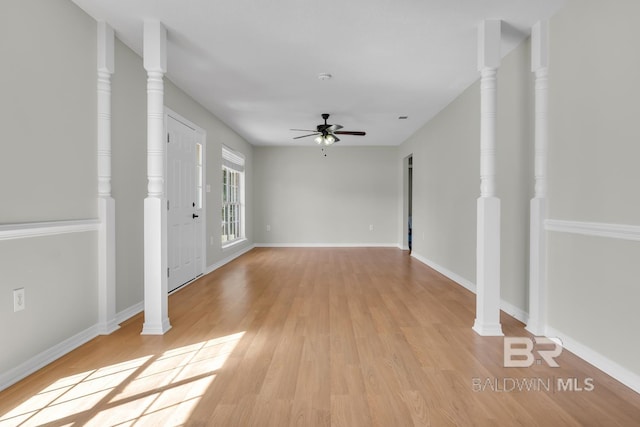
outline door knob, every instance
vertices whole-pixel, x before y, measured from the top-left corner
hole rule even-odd
[[[199,217],[200,216],[196,214],[192,214],[192,218],[194,219]]]

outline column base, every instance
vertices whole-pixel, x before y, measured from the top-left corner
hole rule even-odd
[[[144,322],[142,334],[147,335],[161,335],[170,329],[168,313],[168,274],[166,258],[166,201],[160,198],[152,197],[147,197],[144,202],[144,293]]]
[[[101,221],[98,234],[98,303],[99,307],[98,322],[99,333],[102,335],[108,335],[119,328],[116,322],[116,270],[115,261],[116,255],[115,242],[115,200],[111,197],[102,196],[98,198],[98,214]]]
[[[494,324],[483,324],[476,319],[472,328],[478,335],[485,336],[504,336],[504,334],[500,323]]]
[[[171,326],[168,318],[160,324],[152,324],[144,323],[141,335],[162,335],[171,329]]]
[[[119,329],[121,327],[117,324],[115,319],[113,319],[108,322],[98,324],[98,331],[100,335],[109,335]]]

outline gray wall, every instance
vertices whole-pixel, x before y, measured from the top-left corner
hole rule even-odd
[[[2,200],[0,223],[44,221],[95,218],[97,214],[96,196],[97,188],[95,152],[96,116],[95,112],[96,96],[96,23],[68,0],[36,1],[7,0],[2,2],[2,12],[0,18],[0,56],[3,64],[0,68],[0,116],[2,120],[2,154],[0,158],[0,193]]]
[[[147,194],[146,145],[146,73],[143,67],[141,58],[116,38],[114,55],[115,65],[115,72],[112,76],[112,193],[116,206],[116,311],[120,312],[139,303],[143,300],[144,277],[143,272],[144,253],[143,246],[144,207],[143,201]]]
[[[632,0],[622,1],[572,0],[551,22],[549,188],[549,218],[562,220],[635,225],[640,225],[640,169],[637,164],[640,157],[640,128],[637,121],[640,116],[640,82],[638,78],[640,55],[637,45],[640,35],[637,19],[640,14],[640,3]],[[638,305],[640,298],[640,242],[555,232],[549,232],[548,276],[549,302],[548,320],[550,326],[640,375],[640,343],[636,338],[640,320]]]
[[[413,153],[413,252],[475,284],[476,272],[476,201],[479,196],[479,175],[480,89],[477,81],[421,129],[399,147],[397,162],[399,166],[406,156]],[[531,99],[532,84],[529,61],[530,47],[527,40],[504,58],[498,73],[497,194],[501,201],[501,257],[501,298],[521,310],[527,309],[528,207],[532,186],[530,159],[531,151]],[[401,222],[395,229],[403,230]]]
[[[254,148],[255,166],[255,210],[254,223],[256,244],[398,244],[396,230],[398,196],[396,188],[400,167],[396,162],[396,148],[332,146],[325,158],[318,147],[258,147]],[[271,231],[266,231],[267,224],[271,226]],[[374,227],[373,231],[368,230],[370,225]]]
[[[206,131],[206,183],[211,185],[211,192],[206,194],[207,220],[207,265],[211,266],[241,250],[253,244],[253,194],[253,147],[218,119],[206,110],[169,81],[165,81],[165,105],[180,115],[202,128]],[[245,232],[246,242],[223,251],[221,247],[221,235],[222,171],[222,148],[223,144],[245,156]]]
[[[0,111],[4,134],[0,156],[0,224],[97,218],[96,123],[96,22],[68,0],[8,0],[3,2],[0,17],[0,53],[4,66],[0,68]],[[97,323],[97,232],[82,232],[44,237],[0,241],[0,376],[80,333],[86,337]],[[146,74],[140,57],[116,39],[115,48],[115,72],[112,79],[112,193],[116,203],[116,312],[138,307],[143,298],[143,204],[147,191],[146,162]],[[208,237],[213,237],[214,244],[207,247],[207,265],[213,265],[252,244],[252,147],[165,78],[165,105],[207,131],[207,182],[213,190],[206,195]],[[221,147],[223,143],[243,153],[247,160],[247,243],[225,252],[220,249]],[[25,287],[26,310],[13,313],[13,288]]]
[[[67,0],[29,1],[7,0],[2,3],[0,18],[0,55],[3,65],[0,69],[0,112],[3,133],[0,156],[0,223],[28,222],[95,218],[97,214],[96,199],[96,23]],[[85,232],[0,242],[0,374],[97,323],[97,293],[96,232]],[[21,287],[25,288],[26,310],[14,313],[12,290]]]

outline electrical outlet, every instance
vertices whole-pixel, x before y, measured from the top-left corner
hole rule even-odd
[[[206,192],[209,193],[211,192],[211,186],[212,185],[208,184],[206,186]]]
[[[266,225],[266,231],[269,232],[271,231],[271,227],[270,225]]]
[[[210,236],[210,245],[212,245],[213,247],[214,243],[214,236]]]
[[[371,224],[369,226],[369,231],[374,231],[374,226],[375,225]]]
[[[14,305],[14,312],[17,312],[25,309],[25,292],[24,288],[20,288],[18,289],[14,289],[13,291]]]

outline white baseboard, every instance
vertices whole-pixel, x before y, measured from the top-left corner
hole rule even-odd
[[[438,272],[448,278],[472,292],[476,294],[476,285],[470,281],[455,273],[426,258],[419,254],[412,252],[411,256],[424,264],[425,264]]]
[[[602,355],[596,351],[565,334],[547,325],[545,335],[548,337],[557,337],[561,339],[564,347],[579,357],[612,377],[636,392],[640,394],[640,376]],[[473,283],[466,279],[435,263],[416,253],[412,253],[412,257],[425,264],[467,289],[475,293],[476,287]],[[508,314],[526,324],[528,321],[528,313],[501,299],[501,309]]]
[[[411,256],[435,270],[441,274],[455,282],[470,291],[476,294],[476,285],[472,282],[457,274],[418,254],[413,252]],[[504,300],[501,300],[500,306],[501,310],[518,320],[526,324],[528,321],[528,313],[523,310]]]
[[[82,345],[86,343],[99,335],[98,325],[94,325],[31,358],[14,368],[4,373],[0,374],[0,392],[35,372]]]
[[[603,355],[560,331],[548,326],[546,328],[546,337],[556,337],[561,339],[563,347],[582,359],[599,369],[636,392],[640,394],[640,375],[637,374],[625,368]]]
[[[254,247],[265,247],[282,248],[286,247],[297,248],[361,248],[371,247],[398,248],[398,243],[257,243]]]
[[[30,375],[61,357],[81,346],[101,334],[101,330],[100,325],[96,324],[50,348],[33,357],[16,367],[4,373],[0,374],[0,392]],[[139,313],[143,310],[143,303],[141,302],[116,314],[116,323],[119,324]]]
[[[120,324],[138,314],[144,310],[144,302],[142,301],[116,314],[116,323]]]
[[[214,271],[244,254],[255,248],[258,245],[249,245],[245,247],[225,258],[217,262],[212,265],[207,267],[207,269],[204,274],[208,274]]]
[[[101,335],[109,335],[119,329],[119,326],[116,318],[109,320],[109,322],[101,323],[97,324],[98,332]]]
[[[526,325],[529,320],[529,314],[525,311],[508,302],[502,299],[500,304],[501,310],[518,320]]]

